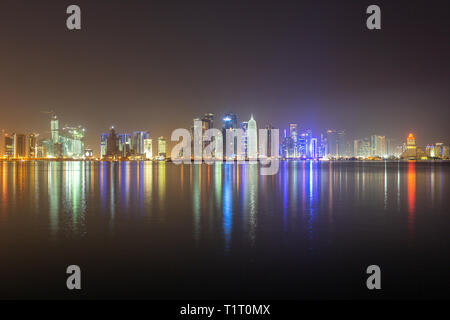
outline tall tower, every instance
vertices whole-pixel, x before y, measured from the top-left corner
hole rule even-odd
[[[237,137],[238,136],[234,135],[237,128],[237,116],[233,113],[226,113],[223,119],[222,129],[223,143],[223,154],[227,157],[234,158],[237,153]],[[233,139],[229,136],[227,140],[227,131],[229,135],[231,131],[234,138]],[[230,152],[231,150],[231,154],[227,154]]]
[[[407,144],[406,148],[409,149],[415,150],[416,148],[415,138],[413,134],[411,132],[407,138]]]
[[[58,119],[56,115],[53,115],[52,119],[51,120],[51,134],[52,142],[54,143],[58,143],[59,141],[59,123]]]
[[[253,118],[253,114],[248,122],[247,140],[248,156],[249,160],[256,160],[257,158],[257,148],[258,144],[257,137],[257,126],[256,122]]]
[[[161,137],[158,138],[158,157],[165,159],[166,157],[166,142],[165,138],[161,136]]]
[[[144,139],[144,148],[145,158],[147,159],[151,159],[153,158],[152,147],[152,139],[148,138]]]

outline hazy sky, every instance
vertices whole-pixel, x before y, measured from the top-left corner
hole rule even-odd
[[[419,145],[441,141],[450,143],[449,117],[450,99],[450,14],[447,1],[242,1],[153,1],[147,0],[41,1],[2,0],[0,7],[0,127],[12,131],[49,133],[49,115],[41,112],[47,110],[55,111],[63,124],[82,125],[87,128],[87,144],[99,152],[99,135],[113,125],[121,132],[148,130],[153,138],[163,135],[169,137],[174,128],[190,128],[193,118],[212,111],[218,120],[228,110],[237,113],[239,121],[248,120],[253,113],[259,127],[270,123],[279,128],[286,128],[291,121],[312,129],[316,135],[326,128],[345,128],[351,137],[362,137],[372,134],[380,134],[400,140],[410,131],[415,133]],[[366,7],[375,3],[382,8],[382,31],[366,30]],[[78,4],[82,10],[82,31],[66,30],[66,9],[69,4]]]

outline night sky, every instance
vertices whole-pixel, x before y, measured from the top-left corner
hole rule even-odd
[[[297,122],[302,128],[311,128],[315,136],[327,128],[346,129],[350,138],[379,134],[399,140],[414,131],[419,145],[437,142],[450,143],[449,119],[450,115],[450,1],[201,1],[100,0],[90,1],[44,1],[2,0],[0,6],[0,127],[12,132],[49,134],[49,115],[41,111],[52,110],[59,116],[61,124],[82,125],[87,129],[87,145],[99,153],[99,135],[113,125],[121,132],[148,130],[152,138],[164,135],[169,139],[173,128],[191,128],[193,118],[212,111],[218,121],[225,112],[237,112],[239,122],[247,120],[252,113],[260,127],[270,123],[279,128],[287,128],[289,122]],[[82,31],[69,31],[66,27],[66,7],[77,3],[82,9]],[[382,12],[382,30],[372,32],[366,28],[366,7],[371,4],[380,5]]]

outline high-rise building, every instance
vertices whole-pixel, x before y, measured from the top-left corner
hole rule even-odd
[[[328,143],[327,138],[325,134],[321,133],[319,149],[319,155],[321,158],[325,157],[328,153]]]
[[[297,144],[296,148],[297,152],[296,157],[300,157],[304,159],[307,158],[311,158],[310,149],[310,145],[312,137],[312,131],[308,129],[304,130],[303,130],[298,133]]]
[[[5,156],[5,136],[6,134],[4,129],[1,129],[0,132],[0,158]]]
[[[14,149],[14,153],[13,154],[14,158],[21,158],[26,157],[26,135],[24,134],[20,134],[14,133],[13,136]]]
[[[12,157],[14,157],[14,137],[11,135],[5,134],[4,139],[4,155],[9,158]]]
[[[380,157],[384,157],[387,155],[386,144],[386,140],[385,136],[372,135],[370,139],[371,143],[371,151],[370,155],[373,156]]]
[[[114,127],[111,127],[110,132],[107,138],[107,145],[106,152],[106,156],[112,158],[116,158],[120,156],[120,153],[118,147],[118,138],[115,130]]]
[[[236,133],[237,125],[237,116],[233,113],[226,113],[223,119],[222,131],[223,145],[223,154],[227,157],[234,158],[238,152],[237,151],[237,144],[238,146]],[[233,137],[233,139],[227,138],[227,131],[229,137]],[[227,150],[232,150],[230,155]]]
[[[272,146],[273,140],[272,142],[273,131],[275,128],[270,124],[266,126],[267,133],[267,137],[265,155],[267,157],[274,157],[278,155],[279,150],[272,150]],[[263,147],[262,148],[261,144],[266,142],[263,141],[259,141],[260,146],[259,149],[259,156],[261,156],[261,151]],[[275,153],[271,152],[274,151]]]
[[[296,158],[300,156],[299,147],[299,138],[298,125],[292,122],[289,126],[289,134],[290,140],[288,143],[288,157],[291,158]]]
[[[214,122],[214,114],[212,113],[206,113],[202,119],[202,127],[203,131],[205,131],[209,129],[213,128]]]
[[[38,143],[37,136],[38,138],[39,134],[30,134],[28,138],[28,157],[33,158],[37,158],[38,156]]]
[[[62,133],[59,137],[60,141],[62,145],[62,156],[68,158],[73,158],[78,159],[84,157],[84,141],[85,129],[80,126],[76,127],[67,127],[69,126],[63,128]]]
[[[165,138],[161,136],[161,137],[158,138],[158,157],[165,159],[166,157],[166,142]]]
[[[226,129],[236,129],[237,127],[237,118],[236,114],[232,113],[227,113],[224,115],[223,122],[223,128]]]
[[[132,149],[133,142],[133,138],[131,134],[126,133],[124,134],[117,134],[118,152],[122,158],[126,158],[130,156],[133,152],[133,147]]]
[[[256,160],[258,155],[258,147],[257,130],[257,126],[256,122],[253,118],[253,114],[248,122],[247,139],[248,152],[248,156],[249,160]]]
[[[191,156],[193,156],[195,160],[200,160],[202,159],[203,136],[204,132],[203,128],[204,124],[202,120],[198,118],[194,118],[196,119],[193,119],[193,125],[191,129]]]
[[[56,115],[53,115],[52,119],[51,120],[51,139],[53,143],[58,143],[59,141],[59,123],[58,119]]]
[[[145,139],[149,139],[150,136],[148,132],[146,131],[137,131],[133,133],[133,143],[132,145],[133,153],[138,156],[143,155],[145,154],[144,147],[144,141]]]
[[[356,157],[361,157],[362,155],[362,140],[358,139],[355,139],[353,142],[353,156]]]
[[[415,150],[416,148],[416,144],[414,135],[411,133],[410,133],[407,138],[407,142],[406,149],[409,150]]]
[[[406,151],[403,152],[400,157],[403,159],[414,160],[418,160],[427,159],[428,157],[426,153],[421,148],[417,148],[414,135],[410,133],[407,138]]]
[[[320,158],[319,157],[319,153],[318,142],[317,138],[311,138],[309,145],[309,158],[316,159]]]
[[[202,124],[202,136],[204,136],[205,132],[210,129],[214,128],[214,114],[212,113],[206,113],[202,119],[201,118]],[[210,142],[204,141],[202,141],[202,150],[205,150],[206,146],[210,143],[212,143],[214,146],[214,137],[211,137],[211,141]]]
[[[242,130],[241,145],[241,159],[246,159],[248,155],[248,121],[245,121],[240,123],[240,129]]]
[[[298,124],[292,123],[290,124],[289,125],[289,136],[292,137],[297,136],[298,134]]]
[[[347,147],[345,130],[327,130],[328,153],[329,156],[334,157],[343,157],[347,156]]]
[[[145,158],[147,159],[151,159],[153,158],[152,147],[152,139],[146,138],[148,139],[144,139],[144,148]]]
[[[107,152],[107,146],[108,134],[104,134],[103,132],[100,137],[100,158],[104,158],[106,156]]]

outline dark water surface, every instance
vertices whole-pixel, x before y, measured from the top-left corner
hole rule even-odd
[[[279,174],[272,176],[260,176],[257,165],[213,164],[175,166],[171,163],[133,162],[5,162],[0,163],[0,298],[127,298],[178,299],[257,298],[302,299],[327,298],[450,298],[450,162],[282,162]],[[82,292],[71,292],[66,289],[66,267],[73,263],[82,268]],[[380,265],[382,273],[382,290],[375,292],[366,290],[366,267],[372,264]]]

